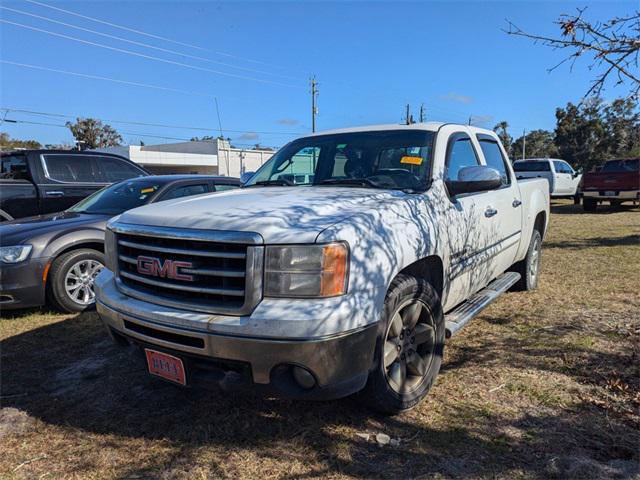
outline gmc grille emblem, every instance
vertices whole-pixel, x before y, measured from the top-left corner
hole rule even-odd
[[[192,268],[193,264],[190,262],[179,261],[167,259],[163,262],[159,257],[137,256],[137,270],[140,274],[164,278],[186,281],[194,281],[194,276],[182,273],[178,270],[181,268]]]

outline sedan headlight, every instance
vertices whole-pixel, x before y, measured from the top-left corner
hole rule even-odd
[[[346,243],[339,242],[322,245],[311,245],[271,246],[266,247],[265,283],[264,292],[265,296],[278,297],[300,297],[304,298],[337,296],[346,293],[349,251]]]
[[[29,255],[32,249],[32,245],[21,245],[17,246],[10,246],[0,247],[0,262],[9,264],[18,263],[25,260]]]

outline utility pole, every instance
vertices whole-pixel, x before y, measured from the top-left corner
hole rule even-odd
[[[421,104],[419,118],[420,123],[424,122],[426,118],[425,117],[425,111],[424,104],[425,103]]]
[[[406,125],[410,125],[414,123],[416,123],[415,122],[412,115],[410,111],[410,104],[407,104],[406,106],[406,110],[405,119]]]
[[[310,80],[311,88],[311,104],[312,126],[312,132],[315,132],[316,128],[316,116],[318,112],[316,102],[317,95],[319,94],[318,88],[318,84],[314,75]]]
[[[226,175],[230,176],[229,153],[230,143],[229,148],[224,144],[225,140],[224,139],[223,131],[221,122],[221,118],[219,108],[217,97],[214,97],[217,116],[219,126],[220,138],[216,142],[216,153],[219,158],[219,147],[221,143],[224,147],[226,160]]]
[[[526,157],[526,129],[523,129],[523,139],[522,156],[523,161]]]

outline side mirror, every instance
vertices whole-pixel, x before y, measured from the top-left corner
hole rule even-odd
[[[246,172],[241,174],[240,178],[240,182],[242,186],[243,185],[249,181],[256,172],[252,171],[248,172]]]
[[[447,186],[449,193],[453,196],[466,193],[471,193],[480,192],[497,189],[502,186],[502,178],[499,172],[492,168],[485,166],[473,166],[469,167],[463,167],[458,173],[458,181],[448,181]]]

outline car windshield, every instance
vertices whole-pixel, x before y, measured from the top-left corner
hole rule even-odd
[[[635,172],[640,171],[640,159],[630,159],[628,160],[617,160],[607,161],[604,165],[601,170],[603,172],[619,173],[626,172]]]
[[[322,135],[295,140],[281,149],[246,183],[245,187],[274,185],[287,186],[337,185],[347,187],[358,187],[422,191],[427,189],[431,164],[434,132],[415,130],[392,130],[390,131],[360,132]]]
[[[146,179],[135,179],[121,182],[102,189],[81,201],[69,209],[70,212],[99,214],[117,215],[127,210],[146,204],[157,190],[164,184],[162,182],[145,180]]]

